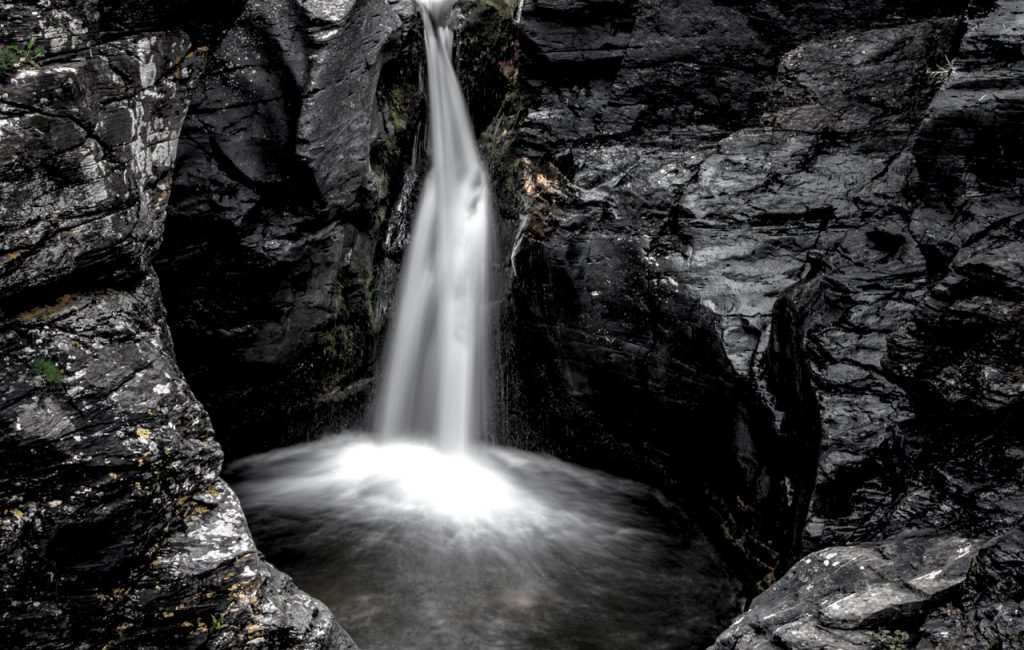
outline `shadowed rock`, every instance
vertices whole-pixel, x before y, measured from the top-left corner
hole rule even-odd
[[[912,638],[901,630],[916,630],[927,614],[962,589],[979,544],[975,541],[953,536],[899,538],[874,545],[825,548],[802,559],[770,590],[755,599],[749,610],[729,627],[709,650],[781,650],[825,648],[837,650],[856,650],[877,647],[885,637],[901,638],[909,644]]]
[[[169,214],[167,235],[158,264],[184,370],[210,411],[228,455],[249,452],[347,425],[362,425],[382,316],[377,294],[389,295],[395,267],[380,258],[388,212],[402,190],[404,168],[417,133],[422,96],[418,86],[422,41],[412,37],[415,15],[412,2],[386,3],[359,0],[349,3],[273,0],[249,3],[214,52],[183,130]]]
[[[321,649],[351,647],[351,642],[324,607],[267,564],[254,547],[237,499],[218,477],[222,455],[205,412],[178,371],[152,262],[161,237],[178,133],[205,48],[193,49],[182,25],[201,36],[221,29],[215,19],[230,3],[208,14],[211,22],[193,26],[140,3],[122,3],[116,11],[90,2],[5,4],[0,43],[22,43],[35,36],[45,49],[42,60],[19,68],[0,87],[0,452],[5,460],[0,487],[0,644],[4,648],[225,648],[252,647]]]

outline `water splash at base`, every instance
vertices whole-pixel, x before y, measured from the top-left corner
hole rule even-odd
[[[480,446],[472,454],[448,455],[428,445],[378,442],[366,437],[340,436],[243,459],[232,467],[233,481],[260,549],[305,590],[327,603],[363,650],[447,650],[581,648],[701,649],[707,646],[741,608],[740,585],[699,529],[651,488],[535,454]]]

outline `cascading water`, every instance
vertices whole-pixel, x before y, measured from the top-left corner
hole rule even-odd
[[[431,167],[426,176],[410,244],[403,265],[394,324],[390,336],[377,417],[377,430],[387,439],[398,437],[426,437],[436,440],[445,451],[465,451],[472,436],[481,432],[487,400],[488,301],[492,211],[488,178],[477,147],[470,117],[451,59],[453,33],[448,24],[453,0],[419,0],[423,22],[427,62]]]
[[[378,440],[345,434],[240,460],[228,470],[261,550],[302,587],[328,604],[363,650],[430,650],[634,648],[648,650],[705,647],[736,611],[740,586],[700,530],[651,488],[534,454],[468,444],[481,429],[487,396],[488,282],[491,207],[487,181],[451,61],[452,33],[446,22],[454,0],[420,0],[428,57],[431,169],[427,174],[400,285],[377,416]],[[410,442],[409,437],[430,437],[432,445]]]

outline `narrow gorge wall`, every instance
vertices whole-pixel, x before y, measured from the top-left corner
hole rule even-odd
[[[404,233],[403,224],[412,186],[405,176],[420,129],[423,99],[419,83],[422,43],[412,1],[331,3],[275,0],[249,3],[213,53],[184,127],[171,201],[166,239],[158,264],[182,363],[196,391],[210,410],[226,452],[235,456],[364,424],[386,305],[394,285]]]
[[[0,453],[0,646],[12,648],[194,648],[203,647],[338,648],[352,645],[328,611],[264,561],[255,548],[236,498],[219,476],[222,455],[207,416],[178,369],[152,262],[161,238],[179,131],[210,42],[232,17],[230,2],[202,14],[208,22],[194,24],[174,19],[195,9],[195,3],[122,3],[115,9],[89,1],[0,4],[0,44],[26,48],[34,38],[44,55],[13,70],[0,86]]]
[[[1019,414],[1021,391],[1019,218],[1022,206],[1020,161],[1021,13],[1020,3],[715,3],[586,3],[527,0],[522,7],[517,85],[508,98],[502,129],[487,134],[507,158],[494,168],[512,235],[504,381],[512,417],[506,440],[654,482],[678,498],[712,504],[707,520],[763,589],[802,554],[829,545],[882,540],[915,532],[984,540],[1019,525],[1023,492]],[[917,633],[921,614],[893,622]]]
[[[494,427],[498,441],[546,452],[658,485],[677,503],[703,513],[702,522],[744,570],[752,594],[772,586],[718,641],[716,648],[870,648],[889,638],[916,648],[1011,647],[1021,638],[1021,521],[1024,499],[1022,282],[1024,6],[1017,0],[923,2],[526,0],[522,2],[466,2],[457,55],[502,209],[501,392],[508,411]],[[232,492],[220,480],[221,446],[235,456],[362,423],[421,166],[420,42],[412,2],[269,0],[218,4],[67,1],[0,3],[0,45],[38,39],[46,55],[0,84],[0,453],[5,460],[0,485],[0,645],[59,648],[68,635],[91,647],[237,647],[259,638],[269,647],[336,648],[351,643],[325,609],[259,558]]]

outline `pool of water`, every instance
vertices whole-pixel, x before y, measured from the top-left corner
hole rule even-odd
[[[424,444],[379,442],[347,434],[238,460],[227,475],[239,495],[258,545],[272,562],[293,577],[300,587],[325,602],[363,650],[602,649],[704,649],[740,609],[740,584],[696,526],[655,491],[643,485],[534,454],[493,447],[482,448],[469,455],[446,455]]]

